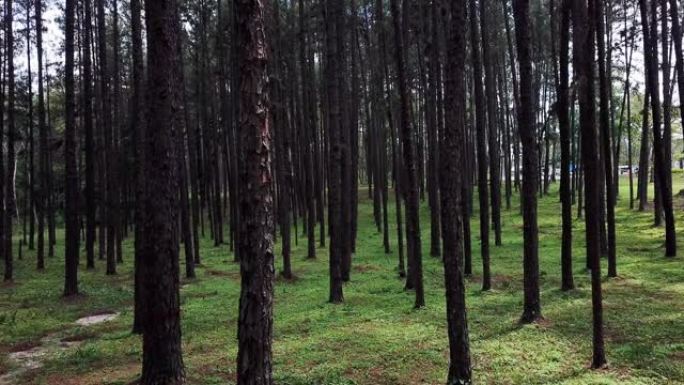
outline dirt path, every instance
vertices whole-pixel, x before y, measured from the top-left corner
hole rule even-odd
[[[0,376],[0,385],[15,385],[18,378],[24,374],[33,370],[41,368],[44,364],[45,360],[54,355],[79,346],[85,341],[81,340],[71,340],[59,337],[64,333],[59,332],[49,334],[39,340],[38,344],[27,349],[9,353],[8,356],[8,361],[12,364],[12,368],[6,373]],[[98,313],[81,318],[75,321],[76,325],[87,327],[116,319],[120,313],[112,312]]]

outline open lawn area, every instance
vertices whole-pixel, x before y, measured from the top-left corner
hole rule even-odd
[[[560,292],[560,257],[561,219],[557,185],[539,203],[539,224],[543,322],[522,326],[518,322],[522,309],[522,223],[516,195],[511,209],[502,211],[503,246],[492,248],[493,291],[481,293],[477,214],[472,217],[474,275],[468,278],[466,297],[475,384],[684,384],[684,199],[674,198],[680,256],[669,260],[663,256],[664,229],[652,227],[652,214],[628,210],[628,182],[622,178],[617,212],[618,278],[603,280],[604,316],[608,368],[591,371],[591,285],[585,267],[583,220],[574,220],[574,271],[577,290]],[[329,284],[327,250],[319,248],[317,260],[306,260],[306,237],[301,235],[293,251],[294,281],[277,280],[275,287],[274,376],[278,385],[320,385],[444,384],[448,364],[448,353],[442,261],[429,256],[429,210],[425,202],[421,212],[426,308],[413,311],[413,294],[403,290],[403,282],[398,278],[394,218],[391,211],[392,254],[384,254],[381,236],[372,221],[372,206],[364,189],[360,193],[358,242],[350,280],[344,287],[344,305],[327,304]],[[100,385],[132,383],[141,373],[141,336],[131,334],[133,295],[132,235],[125,243],[124,261],[117,276],[106,276],[104,261],[97,261],[95,270],[85,271],[85,256],[80,263],[80,288],[84,294],[75,299],[63,300],[63,233],[58,231],[57,256],[46,261],[46,271],[36,272],[34,252],[23,250],[23,259],[16,262],[15,283],[0,286],[0,384]],[[197,280],[182,280],[181,294],[183,353],[189,385],[234,384],[240,275],[228,246],[213,247],[207,236],[202,243],[202,265],[197,267]],[[115,312],[106,322],[84,325],[75,322],[81,317]],[[682,174],[674,174],[674,194],[684,187]]]

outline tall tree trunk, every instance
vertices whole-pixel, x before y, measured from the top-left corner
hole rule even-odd
[[[77,163],[77,143],[75,109],[74,53],[75,17],[75,7],[74,0],[67,0],[65,7],[65,118],[64,143],[65,179],[65,274],[64,296],[72,296],[78,294],[78,278],[79,240],[79,217],[78,201],[79,187]]]
[[[269,124],[267,85],[267,41],[265,36],[264,3],[257,0],[237,0],[235,4],[238,26],[238,52],[241,58],[239,69],[241,79],[240,94],[240,120],[241,152],[245,163],[240,176],[240,193],[241,233],[239,246],[241,250],[241,287],[238,332],[237,385],[273,385],[272,370],[273,300],[274,270],[274,255],[272,234],[274,225],[271,160],[270,150],[272,133]]]
[[[409,278],[415,288],[415,308],[422,308],[425,304],[422,273],[422,255],[420,231],[418,181],[416,158],[416,149],[413,141],[414,137],[410,117],[411,105],[406,73],[403,32],[398,0],[390,0],[390,5],[395,33],[395,59],[397,67],[397,76],[400,104],[400,120],[402,148],[406,179],[406,185],[403,186],[406,199],[406,220],[408,244],[411,250],[408,254],[413,263]]]
[[[612,126],[610,122],[610,93],[609,88],[612,86],[611,75],[606,67],[605,25],[603,0],[595,0],[595,13],[596,11],[595,23],[598,54],[599,92],[600,113],[599,120],[601,132],[600,136],[603,149],[602,153],[603,157],[605,184],[605,196],[607,231],[608,271],[608,277],[617,277],[616,257],[615,203],[616,204],[615,186],[613,178],[612,139]]]
[[[115,161],[112,156],[112,132],[111,109],[112,105],[110,95],[110,75],[108,70],[105,4],[105,0],[97,0],[97,6],[98,42],[100,75],[100,117],[102,125],[104,146],[102,160],[105,164],[102,170],[104,172],[103,183],[100,187],[100,198],[102,202],[101,216],[102,214],[101,225],[105,227],[106,251],[106,274],[111,275],[116,274],[115,237],[112,210],[112,202],[114,198],[114,193],[113,188],[111,188],[113,168]]]
[[[340,109],[340,91],[337,86],[338,61],[340,56],[338,43],[339,35],[339,21],[343,13],[343,6],[339,1],[327,0],[325,4],[326,20],[326,57],[326,63],[327,111],[328,116],[327,125],[330,147],[328,171],[328,187],[329,229],[330,236],[329,255],[330,284],[329,301],[333,303],[339,303],[343,302],[342,273],[342,264],[344,241],[342,228],[343,222],[342,204],[343,158],[341,138],[342,127]]]
[[[44,269],[45,245],[45,229],[46,209],[48,205],[49,195],[48,187],[49,171],[48,157],[47,128],[45,112],[43,64],[42,25],[42,0],[34,0],[36,23],[36,41],[38,76],[38,103],[37,107],[38,119],[39,141],[39,174],[38,193],[36,198],[38,215],[37,261],[37,268],[40,270]],[[0,163],[0,174],[2,169],[1,161]]]
[[[112,97],[112,122],[110,127],[112,131],[111,151],[108,161],[111,171],[108,175],[110,179],[109,189],[111,194],[111,208],[110,212],[111,224],[111,243],[107,246],[114,249],[114,253],[117,263],[123,263],[123,258],[121,244],[122,231],[121,224],[121,205],[120,205],[123,181],[121,177],[121,152],[120,148],[121,128],[121,96],[120,47],[118,4],[118,0],[112,0],[112,10],[111,14],[112,24],[112,74],[111,72],[112,81],[111,86],[113,90]]]
[[[462,195],[464,178],[462,164],[466,157],[464,149],[465,139],[465,97],[466,91],[464,78],[466,58],[466,1],[450,2],[451,19],[449,23],[447,55],[447,66],[450,70],[446,72],[445,104],[450,107],[446,109],[444,131],[440,145],[441,160],[440,165],[441,219],[443,228],[442,237],[444,244],[444,266],[450,358],[447,384],[471,384],[471,369],[465,298],[465,283],[463,269],[463,234],[461,230],[463,218],[461,211],[466,207],[462,202]]]
[[[15,182],[16,180],[16,160],[15,143],[17,134],[15,130],[15,84],[14,63],[13,0],[5,0],[5,15],[4,19],[5,33],[5,57],[7,69],[6,71],[7,97],[6,115],[7,125],[7,153],[5,191],[4,234],[5,271],[4,280],[10,282],[13,278],[13,248],[12,244],[13,224],[17,209],[16,204]]]
[[[190,213],[188,164],[186,158],[186,135],[189,130],[187,124],[189,120],[187,109],[187,104],[185,98],[183,55],[182,44],[181,39],[178,39],[176,51],[179,58],[178,83],[180,87],[178,107],[180,111],[175,111],[175,123],[176,135],[175,140],[177,164],[178,169],[177,173],[179,189],[180,223],[181,238],[184,246],[185,264],[185,277],[189,279],[195,278],[195,265],[194,248],[195,239],[193,239],[191,214]]]
[[[593,349],[592,368],[600,368],[606,364],[603,337],[603,324],[602,295],[601,291],[599,222],[600,192],[602,185],[600,175],[601,166],[599,156],[599,146],[598,133],[596,128],[594,78],[594,26],[596,22],[595,0],[589,0],[589,12],[586,0],[575,0],[573,11],[573,32],[578,35],[577,41],[582,44],[575,47],[574,52],[577,58],[577,69],[579,93],[582,158],[584,172],[586,204],[585,224],[587,258],[591,266],[593,326]]]
[[[149,71],[146,90],[148,111],[144,143],[144,158],[146,187],[145,206],[147,211],[141,231],[142,241],[141,250],[142,260],[138,263],[142,271],[141,279],[144,309],[143,316],[143,356],[141,385],[181,385],[186,383],[181,348],[179,279],[178,200],[178,185],[176,151],[176,135],[180,135],[175,108],[180,100],[180,90],[175,85],[179,78],[179,60],[177,51],[180,28],[176,0],[146,0],[145,5],[148,67],[156,70]]]
[[[428,136],[428,153],[429,151],[428,166],[428,200],[430,205],[431,231],[431,241],[430,254],[435,257],[439,257],[441,253],[440,236],[440,213],[439,182],[438,176],[439,168],[438,147],[437,109],[442,107],[437,105],[437,88],[439,85],[439,66],[440,44],[438,30],[441,19],[439,17],[441,10],[437,9],[441,6],[438,1],[434,0],[430,6],[430,40],[427,48],[428,52],[427,56],[428,64],[428,82],[426,110],[426,117]]]
[[[316,258],[316,244],[315,233],[316,217],[315,194],[315,174],[313,150],[312,146],[315,133],[314,119],[312,115],[317,113],[311,99],[311,84],[314,80],[309,70],[308,56],[306,53],[308,48],[307,43],[307,31],[308,23],[304,13],[304,0],[298,0],[299,38],[298,52],[299,58],[302,84],[301,91],[303,123],[302,132],[304,149],[303,153],[305,166],[305,171],[307,222],[307,258],[312,259]]]
[[[31,9],[30,2],[26,2],[26,55],[28,86],[28,99],[27,97],[28,111],[27,115],[28,121],[28,135],[27,139],[28,143],[26,148],[28,160],[26,160],[27,164],[26,188],[25,193],[27,204],[24,216],[29,215],[29,226],[28,249],[34,251],[35,229],[35,183],[34,160],[35,153],[34,140],[34,126],[33,103],[33,81],[31,61]]]
[[[485,89],[486,95],[484,103],[485,103],[487,112],[487,126],[489,161],[489,176],[491,188],[491,216],[495,238],[495,245],[501,245],[501,216],[500,211],[501,201],[500,184],[501,186],[500,167],[500,161],[499,157],[500,153],[499,132],[497,124],[497,114],[496,79],[494,68],[494,53],[492,50],[496,43],[496,37],[495,29],[490,27],[489,15],[490,11],[487,2],[492,0],[480,0],[480,22],[482,33],[482,62],[484,69]]]
[[[670,148],[663,148],[670,142],[663,137],[670,134],[666,131],[662,136],[660,131],[661,117],[659,90],[658,62],[657,51],[657,15],[655,3],[650,4],[651,17],[650,24],[647,15],[648,8],[645,0],[639,0],[642,19],[642,28],[644,32],[644,46],[646,61],[646,70],[648,78],[648,84],[653,121],[654,159],[655,166],[654,171],[656,178],[659,183],[660,197],[665,217],[666,226],[665,237],[665,256],[676,256],[676,237],[672,204],[671,181],[671,166],[667,162],[668,158],[665,153]],[[664,79],[666,83],[670,79]]]
[[[557,110],[561,152],[561,167],[560,194],[562,209],[562,234],[561,257],[561,289],[565,291],[573,289],[574,285],[572,266],[572,205],[570,185],[570,171],[571,163],[570,144],[571,130],[569,116],[569,72],[568,68],[569,62],[569,36],[571,0],[560,0],[560,9],[561,15],[560,30],[559,77],[557,93]]]
[[[672,25],[671,30],[671,37],[673,42],[676,61],[675,66],[675,71],[677,75],[678,85],[678,95],[684,95],[684,57],[682,45],[682,32],[678,9],[677,0],[669,0],[670,10],[670,17]],[[680,99],[680,122],[684,117],[684,104]],[[682,124],[682,131],[684,135],[684,124]]]
[[[84,53],[83,58],[83,73],[82,77],[83,87],[83,107],[85,139],[85,199],[86,221],[86,234],[85,239],[87,266],[88,270],[94,268],[95,253],[94,249],[96,234],[96,224],[95,177],[95,161],[94,156],[95,146],[93,132],[92,78],[91,51],[92,21],[92,8],[90,0],[84,0],[84,22],[85,28],[83,46]]]
[[[142,253],[143,249],[142,229],[144,225],[146,212],[145,201],[145,155],[146,125],[143,84],[144,80],[144,74],[142,40],[142,21],[141,16],[142,6],[140,0],[130,0],[132,56],[132,88],[130,123],[133,134],[133,140],[135,163],[135,213],[134,221],[135,225],[134,250],[134,310],[133,333],[142,333],[143,312],[145,308],[141,301],[146,297],[142,293],[142,273],[141,264],[144,257]]]
[[[641,144],[639,158],[637,188],[637,197],[639,201],[638,210],[642,211],[646,210],[648,203],[649,166],[650,152],[650,144],[651,138],[649,120],[649,107],[651,97],[649,87],[649,79],[646,75],[644,80],[645,86],[643,104],[641,112],[642,116]]]
[[[477,8],[475,0],[469,0],[471,43],[471,49],[475,103],[475,113],[477,140],[478,191],[480,219],[480,241],[482,262],[483,266],[482,281],[482,290],[489,290],[491,286],[490,260],[489,245],[489,196],[487,176],[488,162],[485,118],[486,114],[484,93],[483,88],[483,78],[481,61],[480,56],[480,48],[479,27],[477,21]]]
[[[524,253],[523,258],[524,280],[524,308],[521,321],[525,323],[532,323],[541,317],[539,278],[538,241],[537,210],[538,164],[534,118],[534,104],[532,82],[532,65],[530,41],[530,31],[529,0],[513,0],[516,39],[520,70],[520,101],[518,111],[518,124],[523,150],[523,172],[522,203],[524,234]]]

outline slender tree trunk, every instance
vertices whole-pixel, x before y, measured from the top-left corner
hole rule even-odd
[[[27,174],[26,179],[27,179],[25,192],[27,204],[24,216],[28,215],[29,219],[28,250],[34,250],[35,232],[35,183],[34,160],[35,153],[34,140],[34,126],[33,103],[33,81],[31,61],[31,11],[30,2],[26,2],[26,55],[28,86],[28,111],[27,115],[28,121],[28,144],[26,149],[28,159]]]
[[[406,199],[406,220],[408,244],[411,250],[408,254],[413,261],[410,277],[415,290],[415,299],[414,308],[422,308],[425,304],[423,287],[421,238],[420,233],[418,181],[416,158],[416,150],[413,140],[414,133],[412,131],[410,116],[411,106],[406,73],[403,34],[396,31],[402,31],[398,0],[390,0],[390,5],[395,33],[395,58],[397,66],[397,76],[400,104],[400,118],[402,149],[406,178],[406,184],[404,188]]]
[[[657,47],[657,30],[656,3],[651,4],[651,17],[650,24],[647,15],[647,5],[645,0],[639,0],[640,5],[645,44],[644,45],[646,61],[646,68],[653,120],[654,160],[655,165],[654,170],[656,178],[659,183],[660,197],[665,216],[666,228],[665,256],[676,256],[676,237],[672,205],[671,182],[671,166],[667,162],[667,157],[664,153],[669,150],[664,147],[670,142],[663,137],[670,134],[666,132],[661,136],[660,127],[661,123],[658,68]],[[670,81],[666,78],[665,82]]]
[[[596,14],[595,20],[596,35],[598,51],[598,61],[600,114],[599,118],[600,122],[601,134],[600,136],[603,148],[602,152],[603,156],[605,185],[605,196],[607,231],[608,273],[608,277],[617,277],[616,257],[615,203],[616,204],[615,186],[613,178],[613,161],[612,157],[613,153],[611,141],[612,137],[612,126],[610,122],[610,99],[611,76],[606,67],[605,27],[604,12],[602,0],[595,0]]]
[[[502,242],[501,239],[501,216],[500,212],[501,200],[500,185],[501,185],[499,132],[497,122],[497,114],[496,79],[494,68],[494,60],[495,54],[491,49],[496,43],[496,37],[495,30],[490,26],[488,5],[486,5],[489,0],[480,0],[480,22],[482,33],[482,64],[484,68],[485,90],[486,96],[483,102],[486,106],[487,114],[487,129],[489,160],[489,179],[491,187],[491,217],[493,228],[495,235],[495,245],[500,246]]]
[[[428,187],[428,198],[430,206],[431,230],[431,240],[430,255],[436,257],[440,256],[441,252],[440,237],[440,213],[439,182],[438,176],[439,170],[438,146],[437,109],[441,107],[437,105],[437,88],[439,84],[439,50],[440,44],[438,30],[441,21],[438,17],[440,10],[438,9],[441,5],[438,1],[434,0],[430,6],[430,38],[427,57],[428,63],[428,85],[426,102],[426,117],[428,136],[428,149],[429,155],[428,176],[429,180]]]
[[[682,45],[682,32],[678,9],[677,0],[669,0],[670,10],[670,17],[672,25],[671,30],[671,37],[673,42],[676,61],[675,64],[675,71],[677,75],[678,85],[678,95],[684,95],[684,57]],[[682,102],[680,96],[680,122],[684,117],[684,103]],[[682,131],[684,135],[684,124],[682,124]]]
[[[478,191],[480,218],[480,234],[481,254],[483,267],[482,280],[482,290],[486,291],[491,288],[490,258],[489,249],[489,191],[487,178],[488,160],[486,138],[486,128],[485,119],[486,115],[484,94],[483,87],[483,78],[481,61],[480,56],[480,46],[479,29],[477,21],[477,8],[475,0],[469,0],[471,44],[471,54],[472,60],[475,103],[475,113],[477,140]]]
[[[191,214],[190,214],[188,166],[186,158],[185,137],[188,130],[187,125],[188,120],[187,113],[187,105],[185,100],[184,83],[183,53],[181,39],[178,39],[176,52],[179,58],[178,83],[181,89],[179,93],[180,102],[179,107],[181,111],[175,111],[175,123],[176,135],[175,140],[177,163],[177,173],[179,190],[180,224],[181,238],[184,246],[185,262],[185,278],[192,279],[196,277],[195,270],[194,246],[195,240],[193,239]]]
[[[340,54],[338,50],[339,21],[343,13],[343,4],[333,0],[327,0],[325,5],[326,19],[326,75],[328,123],[327,127],[330,144],[328,184],[329,228],[330,237],[329,254],[330,286],[329,301],[333,303],[339,303],[343,302],[342,273],[342,261],[344,249],[344,240],[342,228],[343,222],[342,204],[343,166],[343,156],[341,138],[342,123],[339,105],[340,99],[337,77]]]
[[[5,191],[4,234],[5,271],[4,280],[9,281],[13,280],[13,247],[12,243],[13,228],[13,224],[17,209],[16,202],[15,184],[16,178],[16,160],[15,143],[17,134],[15,130],[15,84],[14,63],[13,0],[5,0],[5,15],[4,19],[5,33],[5,57],[7,69],[6,71],[7,97],[6,115],[7,125],[7,151]]]
[[[299,56],[302,86],[302,113],[304,123],[302,129],[305,150],[303,154],[306,169],[305,176],[306,183],[307,233],[307,258],[312,259],[316,258],[316,244],[315,233],[316,217],[315,194],[315,172],[313,150],[312,145],[314,142],[312,137],[315,136],[315,131],[314,120],[312,114],[316,114],[315,106],[312,105],[311,90],[312,75],[309,71],[308,55],[306,53],[308,48],[307,43],[307,31],[308,23],[304,15],[304,0],[298,0],[299,8]]]
[[[565,291],[573,289],[574,285],[572,266],[572,206],[570,184],[570,169],[571,165],[570,142],[571,130],[569,116],[569,72],[568,68],[569,62],[569,36],[571,0],[560,0],[560,7],[561,17],[560,28],[559,77],[557,95],[558,100],[557,105],[557,110],[561,150],[561,167],[560,194],[562,209],[562,234],[561,257],[561,289]]]
[[[45,230],[46,208],[48,204],[49,196],[48,185],[49,171],[48,158],[47,127],[45,115],[43,64],[42,25],[42,0],[34,0],[36,23],[36,41],[38,76],[38,103],[37,107],[38,119],[39,141],[39,187],[36,199],[38,216],[37,261],[37,268],[40,270],[44,269],[45,245]],[[1,160],[0,162],[0,174],[2,169]],[[0,204],[2,203],[2,199],[0,199]]]
[[[596,22],[595,0],[589,0],[589,12],[585,0],[575,0],[573,12],[573,19],[574,33],[578,35],[577,41],[582,45],[574,47],[578,66],[577,70],[579,90],[580,116],[580,125],[582,133],[582,157],[584,172],[586,203],[586,242],[587,258],[591,266],[592,296],[593,324],[593,349],[592,368],[600,368],[606,364],[603,337],[603,319],[600,266],[599,211],[600,191],[602,187],[600,175],[601,166],[599,156],[599,143],[595,117],[594,66],[594,26]]]
[[[79,237],[79,222],[78,195],[79,191],[77,161],[77,143],[75,109],[74,53],[75,17],[75,7],[74,0],[67,0],[65,7],[65,118],[64,143],[65,179],[65,274],[64,296],[72,296],[78,294],[78,277]]]
[[[291,218],[293,198],[291,193],[293,188],[292,181],[292,163],[290,155],[290,140],[291,134],[286,109],[282,107],[286,105],[285,93],[283,89],[282,80],[270,85],[273,92],[273,99],[275,107],[272,112],[272,118],[275,131],[277,170],[277,177],[279,182],[278,197],[278,213],[280,232],[282,240],[281,249],[283,264],[282,276],[286,279],[292,279],[291,262]],[[281,79],[285,76],[281,71],[279,63],[283,60],[280,51],[283,43],[280,37],[280,14],[279,5],[276,1],[273,5],[274,33],[272,50],[274,58],[273,69],[276,79]]]
[[[134,299],[135,297],[133,328],[133,333],[142,333],[143,312],[145,308],[142,302],[145,297],[142,293],[142,273],[141,264],[144,257],[142,253],[143,249],[142,228],[145,222],[146,209],[145,204],[145,141],[146,137],[145,128],[146,124],[143,86],[144,76],[142,40],[142,33],[141,4],[140,0],[130,0],[131,11],[132,73],[132,84],[131,111],[130,120],[133,133],[133,139],[135,162],[135,206],[134,273]]]
[[[540,290],[539,285],[538,237],[537,214],[538,164],[534,118],[534,104],[532,82],[532,66],[530,40],[529,0],[513,0],[516,39],[520,70],[520,100],[518,112],[518,122],[523,150],[523,172],[522,203],[524,234],[524,253],[523,258],[524,280],[524,308],[520,322],[531,323],[541,318]]]
[[[85,239],[87,266],[88,270],[94,268],[95,253],[94,249],[96,234],[96,220],[95,216],[96,212],[95,191],[95,170],[93,126],[92,81],[91,49],[92,23],[92,8],[90,0],[84,0],[84,22],[85,26],[83,48],[84,52],[83,59],[83,107],[85,139],[85,199],[86,221],[86,234]]]
[[[650,96],[649,77],[646,75],[644,81],[645,85],[643,107],[641,112],[642,116],[642,127],[641,140],[637,189],[637,197],[639,200],[638,210],[642,211],[646,210],[648,203],[649,163],[650,155],[650,142],[649,107],[651,95]],[[646,48],[643,49],[646,53]]]
[[[105,226],[106,252],[107,264],[106,274],[111,275],[116,274],[115,237],[115,231],[113,223],[112,204],[114,197],[114,190],[110,189],[113,179],[111,174],[114,172],[113,166],[115,162],[112,156],[112,132],[111,109],[112,105],[110,97],[110,75],[108,69],[106,29],[105,0],[97,0],[97,9],[98,41],[100,76],[100,114],[103,132],[104,147],[103,152],[103,161],[105,164],[102,170],[105,173],[103,179],[104,184],[100,186],[100,198],[103,202],[101,211],[102,215],[101,222],[101,226]]]

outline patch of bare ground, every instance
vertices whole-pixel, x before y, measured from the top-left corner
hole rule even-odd
[[[76,324],[83,326],[88,326],[102,323],[107,322],[113,320],[119,316],[119,313],[111,310],[103,310],[91,313],[76,320]]]
[[[138,378],[140,370],[140,364],[136,362],[123,366],[111,368],[99,368],[88,373],[76,374],[51,374],[46,378],[44,383],[48,385],[101,385],[106,382],[109,383],[123,383],[131,385],[138,384]]]
[[[239,272],[229,271],[211,269],[207,269],[205,274],[210,275],[208,276],[223,277],[227,277],[233,279],[237,279],[241,278]]]
[[[372,271],[379,271],[382,269],[378,266],[373,264],[369,264],[357,263],[352,266],[352,271],[360,273]]]
[[[672,356],[672,359],[678,362],[684,363],[684,351],[679,351],[672,353],[671,358]]]
[[[289,277],[285,277],[282,272],[277,275],[276,280],[278,282],[290,283],[294,283],[298,281],[299,279],[299,277],[295,274],[294,273]]]

